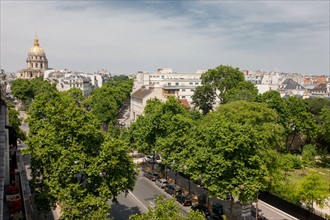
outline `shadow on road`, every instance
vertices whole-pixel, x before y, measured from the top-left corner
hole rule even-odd
[[[110,217],[115,220],[125,220],[129,219],[129,216],[133,214],[141,214],[141,211],[140,211],[138,206],[133,207],[129,207],[119,203],[117,204],[112,204],[111,206],[110,213],[109,217]]]

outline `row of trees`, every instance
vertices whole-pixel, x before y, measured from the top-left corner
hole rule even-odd
[[[316,107],[311,99],[305,101],[296,97],[281,98],[279,93],[275,91],[270,91],[258,96],[257,89],[251,83],[244,81],[243,74],[237,69],[225,66],[221,66],[202,74],[203,86],[197,88],[194,97],[194,101],[203,114],[198,116],[198,111],[189,111],[177,100],[171,97],[165,104],[157,99],[148,101],[144,114],[133,123],[128,130],[126,136],[132,147],[137,149],[141,152],[148,153],[159,152],[164,159],[163,163],[178,171],[183,171],[193,179],[197,180],[201,179],[203,184],[212,195],[225,198],[228,193],[232,194],[231,203],[231,213],[235,196],[243,203],[246,203],[254,199],[259,191],[266,190],[272,190],[285,180],[285,164],[280,162],[280,158],[290,152],[300,152],[304,144],[309,143],[316,144],[320,147],[328,146],[326,133],[330,130],[329,123],[329,101],[324,101]],[[322,205],[329,194],[323,182],[320,178],[322,196],[314,196],[312,200]],[[212,109],[216,96],[222,103],[218,109]],[[300,196],[298,200],[310,202],[311,198]],[[301,142],[296,143],[299,138]]]
[[[255,85],[250,82],[245,81],[242,72],[229,66],[219,66],[214,69],[211,69],[202,75],[202,86],[197,88],[193,96],[193,101],[197,108],[201,110],[205,115],[214,110],[214,105],[217,99],[222,104],[224,104],[239,100],[244,100],[250,102],[259,102],[267,104],[268,107],[276,111],[280,119],[279,121],[285,129],[286,139],[286,145],[291,152],[301,151],[303,145],[310,143],[315,144],[320,148],[324,148],[328,147],[328,151],[330,151],[329,118],[330,100],[319,98],[309,98],[304,100],[294,96],[287,98],[281,98],[280,94],[276,91],[270,91],[258,96],[258,90]]]
[[[17,80],[13,82],[13,95],[26,103],[30,103],[28,111],[28,121],[30,129],[27,141],[28,146],[27,153],[31,153],[31,182],[38,209],[43,212],[48,212],[59,203],[62,211],[61,219],[105,219],[109,213],[110,207],[108,203],[109,199],[116,201],[116,196],[122,192],[126,193],[134,187],[136,173],[132,158],[128,155],[129,149],[127,144],[111,132],[102,132],[101,128],[104,123],[113,125],[125,99],[127,99],[132,89],[132,80],[118,78],[118,80],[108,82],[104,87],[94,90],[92,94],[88,99],[84,99],[81,89],[74,88],[66,92],[58,92],[53,85],[39,79],[29,80]],[[16,124],[15,119],[10,122]],[[36,89],[33,85],[38,85]]]

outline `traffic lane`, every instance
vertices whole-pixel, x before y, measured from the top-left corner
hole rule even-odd
[[[140,174],[138,177],[133,193],[144,205],[154,207],[155,205],[155,200],[158,195],[161,194],[165,196],[165,198],[170,199],[173,197],[167,193],[161,188],[156,185],[155,182],[143,177],[143,172],[140,172]],[[176,202],[179,206],[180,208],[180,212],[184,215],[188,215],[186,214],[192,210],[189,206],[182,206],[180,203]]]
[[[109,217],[110,217],[115,220],[122,220],[129,219],[129,217],[133,214],[139,214],[144,213],[148,211],[146,207],[140,203],[140,202],[135,196],[130,193],[129,193],[125,196],[124,192],[121,194],[117,196],[118,203],[112,203],[112,201],[108,201],[111,206],[110,213]]]

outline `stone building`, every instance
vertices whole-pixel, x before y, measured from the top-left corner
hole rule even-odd
[[[48,69],[48,61],[46,57],[46,54],[44,50],[39,44],[39,40],[37,36],[38,35],[35,35],[33,48],[32,46],[30,50],[29,49],[28,55],[26,61],[26,68],[17,72],[16,76],[17,78],[28,79],[32,79],[38,77],[42,77],[44,72],[44,71]]]

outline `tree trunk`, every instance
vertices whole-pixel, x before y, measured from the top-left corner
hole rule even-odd
[[[230,210],[229,219],[230,220],[234,219],[233,218],[233,213],[234,199],[232,195],[231,196]]]

